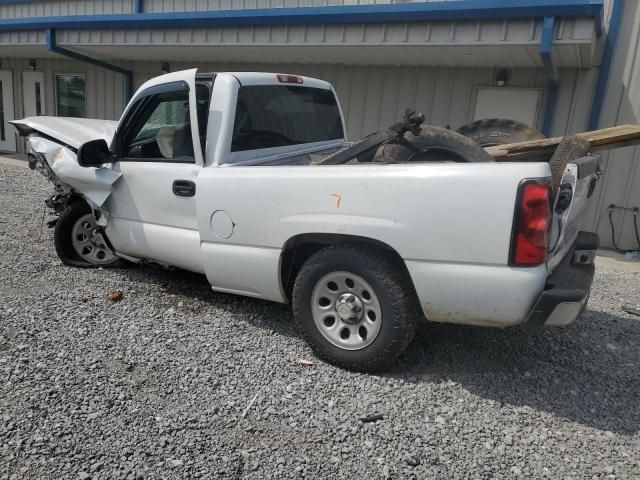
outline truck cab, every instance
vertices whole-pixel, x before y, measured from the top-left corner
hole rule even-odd
[[[326,82],[299,76],[249,73],[197,74],[195,70],[170,74],[147,82],[134,96],[118,125],[110,146],[113,168],[123,176],[113,187],[114,191],[104,207],[110,216],[106,234],[122,255],[156,261],[205,274],[206,264],[200,254],[200,226],[204,226],[216,240],[230,238],[234,221],[223,207],[198,215],[198,205],[205,210],[205,203],[211,201],[206,171],[223,167],[278,164],[285,162],[307,162],[311,154],[327,152],[343,147],[345,139],[342,115],[332,87]]]

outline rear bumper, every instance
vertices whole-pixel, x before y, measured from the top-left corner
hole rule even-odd
[[[545,264],[527,268],[518,268],[505,265],[482,265],[462,263],[406,261],[407,265],[425,316],[429,321],[489,327],[507,327],[525,323],[533,306],[544,288],[548,272]]]
[[[533,327],[550,326],[562,326],[570,324],[578,317],[587,301],[592,283],[595,270],[593,259],[599,246],[599,239],[597,234],[589,232],[580,232],[573,247],[548,278],[543,292],[535,304],[526,322]]]

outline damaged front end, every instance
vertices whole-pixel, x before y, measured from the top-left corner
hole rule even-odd
[[[33,125],[36,118],[11,122],[17,127],[20,134],[27,137],[29,167],[33,170],[37,171],[50,181],[54,187],[54,193],[44,202],[58,217],[71,202],[79,198],[83,199],[91,208],[94,213],[98,225],[103,228],[107,225],[109,217],[108,212],[103,206],[113,190],[113,184],[121,176],[120,172],[108,167],[83,167],[78,164],[77,155],[77,149],[79,145],[66,143],[53,137],[50,127],[46,133],[37,130]],[[47,223],[49,227],[55,226],[56,220]]]

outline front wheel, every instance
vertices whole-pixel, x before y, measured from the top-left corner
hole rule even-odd
[[[414,337],[417,321],[420,315],[415,292],[403,264],[385,251],[361,245],[342,245],[326,247],[311,256],[300,270],[295,282],[292,301],[295,318],[302,327],[307,341],[318,357],[342,367],[362,371],[376,371],[389,366],[407,347]]]
[[[120,259],[110,250],[100,232],[93,213],[88,204],[82,201],[75,201],[66,207],[58,219],[54,232],[54,241],[57,254],[64,264],[76,267],[92,267],[113,265]]]

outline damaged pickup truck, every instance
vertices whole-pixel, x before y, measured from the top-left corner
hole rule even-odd
[[[594,272],[593,260],[599,243],[596,234],[578,231],[579,220],[596,184],[598,159],[577,141],[562,142],[551,162],[497,162],[472,140],[449,130],[423,125],[423,116],[410,111],[400,123],[354,144],[347,143],[343,115],[332,85],[321,80],[291,75],[256,73],[199,73],[194,69],[160,76],[145,83],[133,97],[119,122],[34,116],[13,123],[28,140],[31,166],[55,184],[55,194],[47,202],[58,214],[54,234],[57,253],[65,264],[79,267],[109,265],[119,262],[150,262],[205,274],[214,290],[292,304],[294,315],[317,356],[344,367],[370,371],[386,367],[410,344],[420,317],[431,321],[499,327],[521,324],[567,325],[585,308]]]

